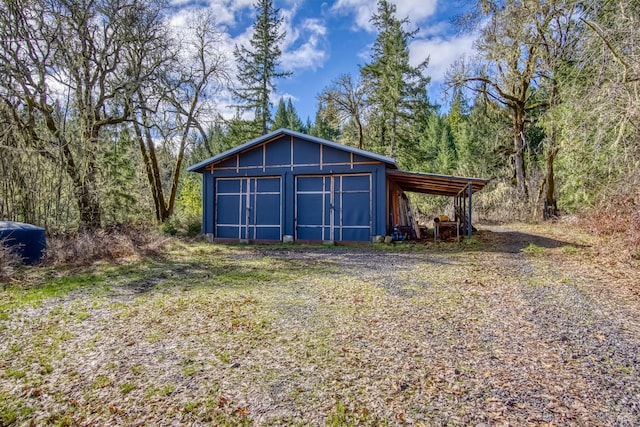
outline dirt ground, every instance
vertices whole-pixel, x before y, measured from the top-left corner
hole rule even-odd
[[[1,297],[17,301],[0,320],[0,425],[494,425],[640,425],[640,277],[638,265],[620,259],[591,236],[575,233],[566,225],[549,226],[484,226],[471,241],[352,247],[230,247],[191,243],[178,244],[162,258],[115,266],[96,266],[76,274],[80,285],[58,296],[36,298],[37,285],[22,294],[8,288]]]

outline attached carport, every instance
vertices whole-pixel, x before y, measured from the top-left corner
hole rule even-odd
[[[405,192],[413,192],[441,196],[454,197],[454,207],[455,221],[459,221],[464,232],[470,237],[472,236],[472,218],[473,196],[474,193],[481,190],[490,180],[484,179],[452,176],[424,173],[411,172],[391,169],[387,169],[386,173],[388,180],[396,185]]]

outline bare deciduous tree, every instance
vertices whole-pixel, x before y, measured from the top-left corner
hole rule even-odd
[[[358,148],[364,149],[364,132],[363,119],[366,107],[365,92],[364,87],[359,80],[354,82],[350,74],[342,74],[332,82],[332,85],[324,89],[319,96],[319,101],[328,105],[334,106],[337,112],[341,125],[349,121],[353,122],[356,126],[358,133]]]
[[[200,138],[211,154],[211,149],[208,145],[210,136],[206,133],[203,121],[213,117],[213,99],[216,93],[229,82],[229,71],[228,58],[220,47],[221,41],[220,35],[215,26],[215,21],[212,14],[204,14],[197,17],[191,31],[184,34],[184,39],[176,42],[176,48],[172,51],[178,52],[164,67],[160,68],[157,77],[152,84],[141,87],[138,93],[139,108],[136,113],[135,130],[153,198],[157,221],[163,222],[173,214],[184,154],[190,138]],[[156,151],[157,142],[170,146],[175,158],[169,183],[163,183],[160,164]],[[163,189],[168,184],[168,195]]]
[[[103,130],[130,120],[133,95],[142,82],[148,78],[151,72],[140,59],[163,45],[164,34],[160,7],[151,0],[98,0],[94,1],[54,0],[13,1],[5,0],[0,5],[0,91],[0,98],[11,113],[13,121],[26,140],[42,156],[53,161],[61,160],[65,171],[72,183],[81,227],[92,228],[101,226],[101,206],[98,194],[98,165],[96,155]],[[131,43],[142,39],[144,43]]]
[[[513,136],[513,153],[516,185],[521,196],[526,200],[529,193],[527,184],[524,153],[526,148],[525,127],[531,111],[541,107],[541,101],[534,99],[534,88],[537,84],[538,72],[540,61],[540,49],[539,30],[546,31],[549,22],[546,16],[541,22],[537,18],[536,2],[508,2],[503,5],[488,1],[482,1],[483,10],[489,12],[488,21],[482,28],[480,37],[475,44],[479,57],[474,66],[462,61],[458,62],[447,77],[449,84],[458,87],[465,87],[483,95],[490,104],[506,107],[512,124]]]

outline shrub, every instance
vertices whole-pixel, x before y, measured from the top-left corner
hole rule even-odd
[[[640,190],[629,193],[627,189],[638,186],[623,186],[622,190],[605,195],[594,208],[585,213],[578,222],[580,227],[595,235],[609,237],[616,252],[626,259],[632,258],[636,259],[640,251]]]
[[[69,235],[50,237],[45,261],[52,264],[85,264],[101,260],[113,260],[155,255],[161,250],[169,240],[152,229],[144,227],[137,227],[121,224],[112,224],[103,229],[84,231]]]
[[[200,216],[182,214],[173,216],[162,224],[161,229],[162,233],[172,236],[180,235],[193,236],[200,234],[202,228]]]
[[[16,268],[22,264],[20,257],[9,247],[5,245],[0,238],[0,282],[9,282],[13,276]]]
[[[168,219],[162,224],[161,229],[163,233],[172,236],[174,236],[178,234],[178,230],[176,222],[172,219]]]

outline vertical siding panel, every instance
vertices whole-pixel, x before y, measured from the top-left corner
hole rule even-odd
[[[202,195],[203,199],[202,224],[203,233],[208,234],[214,234],[214,214],[215,192],[213,174],[205,171],[203,174],[203,182]]]
[[[387,216],[385,199],[386,189],[386,180],[385,165],[381,164],[377,166],[377,167],[374,173],[373,188],[372,187],[373,202],[372,207],[373,211],[372,220],[373,224],[372,231],[372,235],[386,235],[386,220]]]
[[[290,138],[290,170],[293,171],[294,169],[294,138],[292,135]]]
[[[291,172],[286,172],[283,177],[283,183],[282,200],[284,215],[284,219],[283,226],[285,235],[294,235],[295,229],[295,203],[294,174]]]

